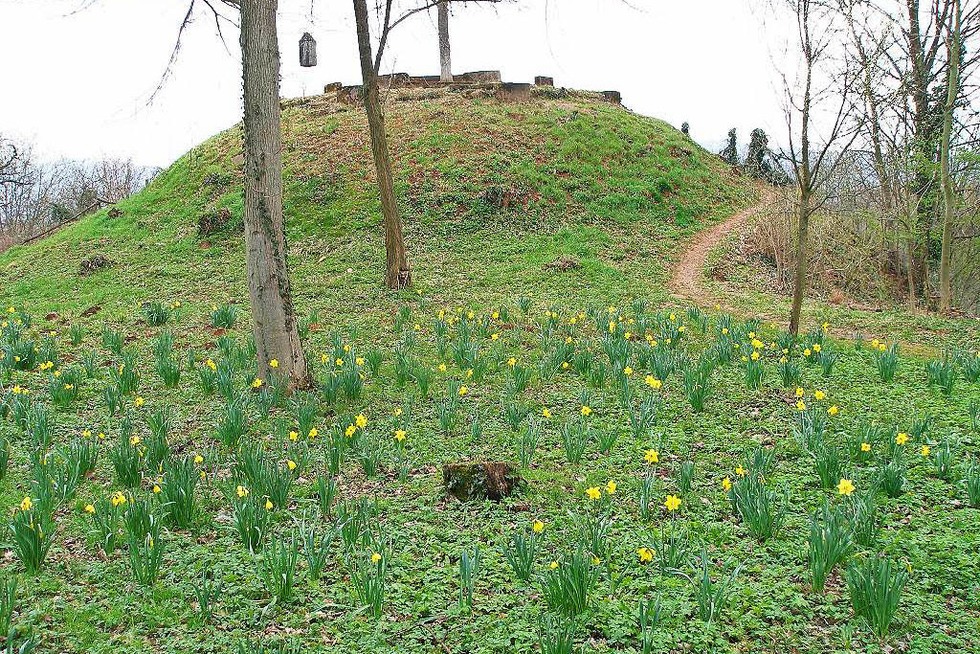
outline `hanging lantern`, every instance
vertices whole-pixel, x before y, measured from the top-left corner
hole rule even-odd
[[[306,32],[302,36],[299,43],[299,59],[301,67],[313,67],[317,65],[316,42],[310,33]]]

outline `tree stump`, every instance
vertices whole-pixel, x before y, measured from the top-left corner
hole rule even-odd
[[[525,482],[513,465],[503,462],[488,462],[467,461],[447,464],[443,467],[443,478],[447,493],[463,502],[487,499],[498,501],[510,495]]]

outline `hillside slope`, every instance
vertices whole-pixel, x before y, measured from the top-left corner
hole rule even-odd
[[[242,237],[235,227],[201,238],[199,218],[221,214],[240,220],[239,133],[233,128],[192,151],[111,216],[104,212],[0,257],[0,503],[8,515],[0,563],[0,599],[14,628],[11,651],[33,631],[42,651],[87,654],[227,654],[231,652],[329,654],[529,653],[579,650],[603,654],[688,652],[973,651],[978,617],[980,482],[980,351],[927,363],[883,342],[838,339],[830,327],[811,320],[798,341],[770,322],[670,304],[665,279],[686,235],[752,201],[750,188],[707,153],[664,124],[584,96],[514,104],[439,94],[391,103],[387,114],[417,288],[395,293],[383,289],[381,232],[362,111],[319,99],[290,103],[285,113],[288,223],[294,282],[314,384],[289,395],[277,373],[258,379],[248,319],[223,303],[245,301]],[[466,460],[511,463],[526,481],[500,502],[450,500],[467,482],[445,484],[445,465]],[[883,580],[902,586],[894,624],[860,604]],[[80,264],[99,254],[113,266],[81,276]],[[500,478],[497,464],[468,479]]]
[[[638,294],[664,298],[665,265],[678,238],[748,202],[752,190],[716,158],[663,122],[639,116],[587,94],[515,104],[425,90],[425,97],[406,96],[388,101],[387,116],[399,203],[404,213],[410,260],[419,289],[440,302],[482,304],[534,290],[549,301],[573,293],[585,302]],[[237,126],[196,147],[165,171],[145,190],[119,205],[120,217],[102,211],[29,247],[15,247],[0,257],[0,296],[12,304],[29,303],[34,310],[81,310],[95,304],[120,317],[148,298],[206,305],[245,297],[242,238],[235,228],[202,239],[196,226],[201,216],[226,208],[241,223],[240,130]],[[283,115],[287,229],[296,296],[301,309],[360,310],[385,304],[381,281],[384,255],[369,140],[363,110],[319,97],[288,102]],[[115,265],[81,277],[79,263],[95,254],[108,257]],[[340,308],[324,299],[345,300]]]

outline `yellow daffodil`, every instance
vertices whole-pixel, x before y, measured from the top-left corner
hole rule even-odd
[[[851,480],[847,479],[841,479],[838,484],[837,487],[838,492],[840,495],[849,496],[855,491],[855,487]]]

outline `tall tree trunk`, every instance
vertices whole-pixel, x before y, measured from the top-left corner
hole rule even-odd
[[[449,34],[449,4],[448,0],[441,0],[437,6],[438,20],[438,36],[440,56],[441,72],[440,79],[444,82],[453,82],[453,77],[451,63],[450,41]]]
[[[279,87],[279,54],[276,22],[277,0],[241,0],[241,44],[243,68],[244,108],[244,215],[246,250],[246,268],[258,363],[258,377],[268,379],[277,363],[276,372],[285,376],[291,388],[308,386],[308,368],[298,333],[288,274],[282,205],[281,150]]]
[[[805,78],[801,108],[800,152],[794,166],[797,175],[798,199],[796,258],[796,266],[793,296],[790,317],[789,332],[795,337],[799,335],[800,322],[806,274],[808,225],[811,213],[810,206],[815,184],[811,162],[809,130],[811,114],[813,74],[815,59],[810,30],[810,1],[804,0],[801,6],[800,24],[801,28],[802,49],[805,65]]]
[[[940,171],[944,206],[940,268],[940,313],[949,313],[952,304],[951,255],[952,228],[954,212],[954,195],[952,177],[950,169],[952,126],[956,102],[959,95],[959,65],[961,45],[961,0],[954,0],[953,15],[953,26],[948,40],[949,64],[946,101],[944,112],[941,138]]]
[[[796,252],[796,264],[793,295],[791,309],[789,331],[794,337],[799,335],[802,305],[807,271],[807,250],[808,228],[810,213],[810,194],[808,190],[801,189],[799,198]]]
[[[934,168],[936,156],[936,136],[929,94],[930,79],[932,73],[923,48],[922,34],[919,16],[920,0],[906,0],[906,9],[909,22],[906,32],[911,68],[907,82],[913,110],[912,120],[914,157],[914,170],[910,189],[913,197],[916,218],[910,235],[913,255],[909,262],[914,288],[914,295],[926,299],[928,295],[929,265],[929,254],[932,222],[935,211]]]
[[[368,121],[384,221],[386,256],[386,286],[395,289],[411,285],[411,274],[408,264],[404,241],[402,224],[394,194],[392,171],[384,122],[381,106],[378,81],[373,60],[366,0],[353,0],[363,83],[362,94]]]

